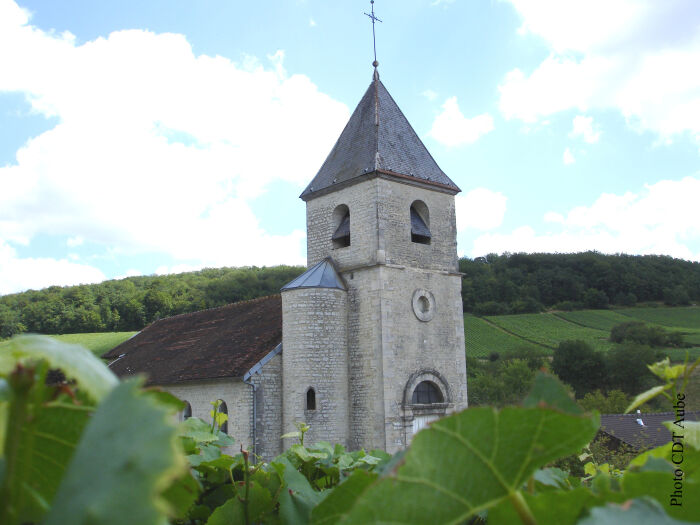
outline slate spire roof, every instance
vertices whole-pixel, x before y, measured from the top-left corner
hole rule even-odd
[[[418,183],[431,185],[455,193],[461,191],[439,167],[379,78],[375,68],[374,78],[349,120],[335,145],[317,174],[300,196],[305,201],[329,191],[331,187],[341,186],[362,177],[383,176],[396,177]]]

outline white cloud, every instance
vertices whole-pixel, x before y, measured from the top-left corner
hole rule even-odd
[[[124,273],[113,278],[117,280],[123,279],[129,277],[141,276],[142,272],[136,269],[129,269]]]
[[[672,0],[661,2],[653,0],[622,0],[615,2],[596,0],[585,2],[574,0],[509,0],[524,19],[519,33],[536,35],[542,38],[551,49],[551,54],[530,74],[517,69],[509,71],[500,87],[500,109],[506,117],[532,122],[560,111],[576,109],[582,112],[597,109],[617,109],[637,131],[651,130],[667,141],[686,132],[700,141],[700,47],[700,12],[694,0]]]
[[[201,270],[204,266],[199,265],[181,264],[170,266],[163,265],[158,267],[155,272],[156,275],[162,275],[182,273],[196,271]]]
[[[564,152],[563,155],[563,161],[565,165],[569,165],[575,163],[576,160],[571,151],[569,147],[566,147]]]
[[[433,101],[437,98],[438,94],[434,91],[430,89],[427,89],[421,93],[422,95],[428,99],[428,100]]]
[[[564,218],[561,214],[554,212],[550,211],[544,214],[543,220],[546,222],[558,223],[562,223],[564,222]]]
[[[501,225],[506,211],[506,207],[507,197],[499,192],[495,192],[485,188],[476,188],[463,195],[457,195],[456,200],[457,228],[460,231],[475,229],[483,231],[493,229]]]
[[[317,24],[313,18],[310,18],[309,21],[309,26],[312,27],[316,27]]]
[[[347,107],[324,94],[305,75],[288,75],[283,66],[284,52],[271,55],[267,66],[250,56],[239,65],[223,57],[195,56],[185,36],[136,30],[119,31],[78,46],[72,36],[44,32],[28,24],[28,15],[13,2],[1,1],[0,6],[0,92],[23,92],[36,113],[58,117],[58,125],[33,139],[17,152],[17,163],[0,168],[0,240],[28,243],[37,233],[70,236],[69,246],[82,240],[109,246],[114,253],[164,252],[175,258],[210,266],[304,262],[304,231],[295,231],[283,236],[270,234],[261,227],[248,202],[277,180],[288,181],[301,187],[320,166],[350,114]]]
[[[431,129],[429,135],[439,142],[450,147],[473,143],[483,135],[493,130],[494,126],[492,117],[488,114],[479,115],[470,119],[465,117],[460,110],[458,105],[457,98],[453,96],[447,99],[442,107],[443,111],[435,119]]]
[[[594,129],[593,121],[593,117],[586,117],[582,115],[574,116],[572,130],[570,134],[571,137],[582,137],[585,142],[590,143],[595,143],[599,140],[601,133],[599,130]]]
[[[81,245],[85,242],[84,241],[83,237],[77,236],[76,237],[72,237],[68,238],[66,243],[68,247],[76,247]]]
[[[73,262],[66,259],[40,258],[21,258],[17,257],[16,251],[8,244],[0,240],[0,295],[12,293],[30,289],[41,289],[52,285],[63,286],[85,283],[96,283],[104,280],[105,276],[99,269],[86,265]]]
[[[697,205],[700,200],[700,178],[688,177],[677,181],[665,180],[645,187],[637,194],[629,192],[622,195],[602,194],[592,205],[573,208],[565,216],[549,211],[545,216],[545,221],[561,224],[561,232],[539,234],[530,226],[523,226],[507,234],[484,234],[475,240],[472,255],[481,255],[492,252],[572,252],[595,250],[606,253],[651,254],[664,254],[691,260],[700,260],[700,253],[690,248],[700,240],[700,216]]]

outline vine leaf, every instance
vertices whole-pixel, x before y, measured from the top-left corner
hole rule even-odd
[[[596,497],[588,488],[581,487],[572,490],[562,491],[549,491],[534,495],[526,494],[524,496],[527,503],[538,523],[555,523],[559,525],[575,525],[586,508],[600,503],[600,498]],[[488,525],[509,525],[518,522],[518,515],[509,501],[505,500],[488,511]]]
[[[265,514],[272,512],[273,508],[273,501],[270,492],[254,481],[250,481],[249,492],[248,496],[249,500],[248,505],[249,521],[257,523],[264,519]],[[246,523],[244,505],[240,498],[241,496],[231,498],[213,512],[205,525],[227,525],[239,523]],[[240,492],[243,493],[243,488],[239,488]]]
[[[378,474],[356,469],[350,476],[337,487],[317,506],[312,510],[312,521],[313,525],[333,525],[339,522],[351,509],[355,502],[374,481]]]
[[[671,517],[665,513],[663,508],[657,501],[650,499],[644,498],[625,502],[621,505],[610,503],[602,507],[598,507],[591,510],[590,515],[585,519],[579,522],[582,525],[682,525],[688,523],[684,521],[679,521]]]
[[[583,414],[583,409],[574,401],[573,397],[563,386],[560,382],[551,375],[539,372],[535,377],[532,389],[528,396],[523,401],[523,407],[530,408],[540,405],[540,404],[554,408],[570,414],[579,415]]]
[[[102,361],[88,350],[81,346],[60,342],[49,337],[36,335],[23,335],[12,338],[0,351],[0,374],[7,375],[15,366],[18,360],[27,359],[45,360],[51,368],[60,369],[67,378],[76,380],[81,390],[85,392],[94,400],[100,402],[118,383],[118,379],[110,369],[106,367]]]
[[[20,446],[17,454],[19,468],[15,475],[19,476],[18,483],[23,494],[18,494],[18,510],[21,521],[31,522],[40,520],[47,510],[54,497],[78,443],[82,432],[90,418],[93,407],[84,407],[58,402],[53,402],[35,406],[31,423],[22,424]]]
[[[550,388],[554,379],[547,379],[546,392],[534,408],[514,407],[497,410],[486,407],[472,408],[437,421],[416,435],[402,463],[392,475],[378,481],[361,496],[342,524],[384,522],[411,524],[436,524],[461,522],[505,500],[511,500],[522,519],[533,519],[519,490],[528,478],[540,467],[554,460],[577,452],[593,438],[599,426],[598,416],[569,414],[546,406],[549,397],[561,402],[564,387]]]
[[[282,523],[287,524],[309,524],[312,510],[330,491],[319,492],[314,490],[305,476],[300,473],[284,455],[280,455],[271,464],[272,468],[278,473],[283,482],[279,500],[280,505],[279,512]]]
[[[644,497],[650,497],[664,504],[664,509],[670,516],[688,521],[696,522],[700,521],[700,506],[694,504],[700,497],[700,452],[687,444],[682,449],[682,453],[674,452],[673,441],[644,453],[631,461],[628,469],[621,480],[621,490],[626,499]],[[682,474],[681,479],[682,483],[681,498],[676,497],[676,502],[683,505],[669,505],[672,494],[675,490],[676,472],[680,467]],[[681,450],[676,444],[675,451]]]
[[[650,400],[665,391],[670,389],[672,386],[671,384],[662,385],[656,386],[648,390],[637,395],[625,411],[625,413],[628,413]]]
[[[118,385],[105,399],[94,413],[85,430],[56,495],[54,503],[43,525],[100,523],[104,525],[151,524],[164,524],[169,506],[161,494],[176,479],[186,474],[185,461],[178,448],[175,428],[168,408],[160,405],[152,397],[139,392],[140,381],[132,380]]]
[[[663,423],[671,433],[679,434],[683,436],[683,442],[686,444],[691,446],[697,450],[700,450],[700,421],[681,420],[679,421],[669,421]]]

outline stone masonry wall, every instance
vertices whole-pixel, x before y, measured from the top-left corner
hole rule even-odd
[[[456,272],[458,264],[456,245],[456,226],[454,196],[441,192],[382,178],[373,178],[307,201],[307,263],[309,267],[330,255],[342,269],[367,265],[388,263]],[[411,242],[410,207],[415,200],[422,200],[429,209],[428,221],[432,236],[431,244],[427,245]],[[347,205],[350,211],[351,246],[335,249],[331,238],[334,232],[333,211],[340,204]]]
[[[403,265],[416,268],[457,271],[458,265],[456,246],[456,225],[454,196],[437,191],[428,190],[412,185],[384,179],[377,179],[377,197],[380,232],[382,232],[387,264]],[[410,207],[415,200],[421,200],[427,205],[429,212],[428,222],[432,237],[430,245],[411,242]]]
[[[369,450],[376,448],[383,449],[385,445],[384,424],[382,338],[381,305],[382,284],[378,266],[370,266],[342,273],[348,286],[349,307],[348,312],[348,347],[350,398],[350,448],[354,450],[362,448]]]
[[[196,381],[160,386],[165,390],[182,400],[190,403],[193,417],[197,417],[207,422],[211,422],[210,411],[213,407],[209,402],[221,399],[226,403],[228,411],[228,434],[236,440],[236,445],[222,449],[226,453],[232,455],[239,453],[240,443],[245,448],[252,451],[252,388],[239,379],[229,378],[206,381]]]
[[[282,442],[281,437],[282,433],[282,355],[278,354],[265,364],[260,372],[252,376],[251,380],[256,386],[256,453],[267,461],[282,453]]]
[[[448,405],[445,409],[446,413],[467,408],[467,393],[465,351],[460,276],[421,269],[382,267],[382,322],[384,399],[386,450],[392,453],[409,445],[412,435],[412,411],[403,405],[407,400],[409,405],[412,392],[407,392],[408,399],[403,398],[408,382],[413,375],[428,371],[426,378],[440,387]],[[420,321],[414,310],[412,298],[417,289],[431,292],[435,300],[429,321]],[[446,380],[447,388],[443,387],[441,379]]]
[[[377,222],[376,207],[377,179],[371,179],[311,200],[307,202],[307,264],[309,268],[330,255],[340,267],[348,267],[376,262],[377,254]],[[333,211],[341,204],[348,206],[350,213],[350,246],[341,248],[333,248],[332,236],[334,232]]]
[[[347,291],[325,288],[302,288],[282,291],[283,325],[283,433],[295,431],[294,423],[304,421],[311,427],[304,442],[311,444],[321,440],[348,445],[349,420],[348,411],[347,313]],[[306,410],[306,393],[309,388],[314,388],[316,397],[316,410]],[[297,441],[293,439],[286,439],[283,444],[284,449]]]

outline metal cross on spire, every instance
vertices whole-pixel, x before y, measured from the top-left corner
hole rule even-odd
[[[370,0],[371,6],[371,14],[367,13],[363,13],[367,16],[372,20],[373,37],[374,57],[374,61],[372,64],[376,69],[379,64],[377,60],[376,49],[375,23],[375,21],[381,22],[383,21],[375,16],[373,6],[375,0]]]

